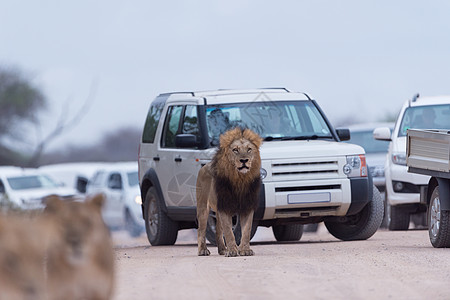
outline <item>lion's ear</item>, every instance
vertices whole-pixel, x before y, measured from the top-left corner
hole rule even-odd
[[[260,148],[261,144],[262,144],[263,140],[258,134],[249,129],[245,129],[243,133],[244,138],[245,138],[255,145],[258,148]]]
[[[89,202],[90,203],[99,210],[101,210],[102,206],[104,205],[105,199],[105,195],[102,193],[98,193],[93,196],[93,197],[88,200]]]

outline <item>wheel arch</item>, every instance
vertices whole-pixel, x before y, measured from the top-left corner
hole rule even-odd
[[[166,213],[167,213],[167,208],[162,191],[159,180],[157,176],[156,171],[153,169],[149,169],[145,174],[142,180],[142,183],[140,187],[141,193],[142,204],[141,205],[143,218],[145,219],[145,210],[144,208],[146,195],[148,191],[151,187],[154,187],[158,196],[159,200],[161,203],[162,210]]]
[[[439,195],[441,206],[441,210],[444,210],[449,211],[450,209],[450,179],[444,178],[436,178],[437,183],[439,190]]]

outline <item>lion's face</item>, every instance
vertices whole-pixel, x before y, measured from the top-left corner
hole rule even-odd
[[[237,171],[243,174],[245,174],[252,168],[252,164],[254,160],[255,154],[257,150],[254,144],[249,141],[245,139],[234,140],[230,147],[229,146],[231,163],[235,166]]]
[[[213,159],[213,163],[215,171],[222,176],[226,177],[235,183],[243,183],[242,180],[247,181],[259,176],[260,172],[261,162],[259,147],[261,146],[262,140],[256,133],[248,129],[235,128],[226,132],[220,136],[220,146],[218,151]]]

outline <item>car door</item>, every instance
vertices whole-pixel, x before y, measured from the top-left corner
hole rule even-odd
[[[105,222],[111,227],[121,227],[124,223],[124,203],[123,194],[124,184],[122,176],[119,172],[112,172],[108,174],[107,179],[105,192],[106,196],[106,202],[104,206],[102,211]]]
[[[167,206],[196,206],[195,195],[195,186],[197,174],[201,166],[197,158],[199,150],[195,147],[191,148],[177,148],[175,144],[175,137],[179,134],[190,134],[199,135],[198,116],[197,106],[193,104],[172,105],[168,108],[162,135],[159,154],[161,159],[157,164],[157,171]]]

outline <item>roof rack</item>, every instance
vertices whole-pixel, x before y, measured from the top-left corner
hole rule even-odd
[[[194,97],[195,96],[194,92],[170,92],[166,93],[163,93],[158,96],[167,96],[177,94],[189,94]]]

